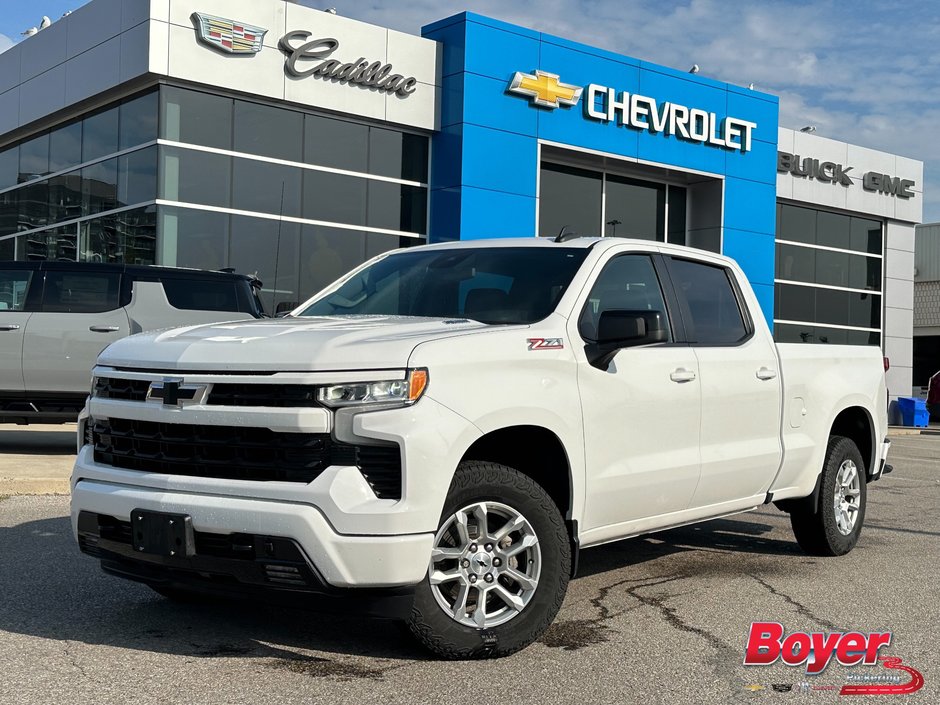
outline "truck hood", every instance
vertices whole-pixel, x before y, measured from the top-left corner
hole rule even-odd
[[[485,329],[490,326],[470,320],[383,316],[328,316],[322,317],[287,318],[220,323],[144,333],[117,340],[99,355],[98,365],[142,369],[216,372],[239,371],[324,371],[404,368],[414,347],[423,342]]]

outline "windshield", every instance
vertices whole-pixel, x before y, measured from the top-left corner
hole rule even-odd
[[[466,318],[492,324],[531,323],[541,320],[551,313],[587,255],[588,249],[513,247],[412,251],[392,254],[361,270],[340,286],[311,303],[300,315],[384,315],[447,318]]]

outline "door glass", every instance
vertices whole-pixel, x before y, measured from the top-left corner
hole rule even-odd
[[[672,262],[672,274],[679,296],[685,300],[690,316],[686,322],[688,335],[692,343],[716,345],[732,345],[744,339],[749,334],[730,280],[730,274],[725,268],[674,258]]]
[[[30,271],[0,270],[0,311],[24,311],[29,284],[33,273]]]
[[[579,331],[586,340],[597,340],[597,324],[602,312],[615,310],[660,312],[664,320],[667,320],[667,312],[661,288],[651,259],[644,255],[623,255],[615,258],[607,264],[592,288],[579,322]],[[670,333],[668,340],[673,340]]]
[[[42,312],[92,313],[108,311],[119,308],[119,293],[120,275],[116,273],[97,272],[93,273],[80,273],[65,271],[51,271],[47,273],[43,296]]]

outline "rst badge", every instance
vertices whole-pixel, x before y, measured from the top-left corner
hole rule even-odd
[[[198,39],[205,44],[224,53],[237,54],[254,54],[261,51],[263,39],[268,30],[263,28],[224,18],[196,12],[192,14],[191,18],[195,25]]]
[[[562,338],[529,338],[527,341],[528,349],[529,351],[538,350],[555,350],[564,348],[564,343]]]

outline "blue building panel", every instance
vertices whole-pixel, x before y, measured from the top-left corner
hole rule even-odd
[[[734,86],[729,86],[727,97],[727,112],[733,116],[747,116],[746,119],[758,123],[751,136],[756,141],[762,141],[776,146],[778,138],[778,124],[779,106],[776,98],[769,100],[770,96]],[[751,94],[746,96],[742,91]]]
[[[441,43],[442,47],[442,76],[446,77],[464,71],[464,58],[466,54],[466,24],[458,15],[427,26],[423,28],[423,36]]]
[[[537,163],[538,142],[534,136],[525,136],[467,123],[463,126],[462,185],[532,197],[537,197],[536,184],[537,170],[531,167]]]
[[[434,138],[434,148],[431,153],[431,160],[432,188],[459,188],[462,182],[463,133],[464,127],[461,123],[443,128]]]
[[[776,220],[776,185],[729,177],[725,183],[724,228],[774,235]]]
[[[423,28],[423,35],[443,43],[442,126],[432,143],[430,240],[536,236],[539,142],[662,166],[673,175],[682,171],[711,174],[724,180],[722,227],[724,253],[738,260],[756,291],[768,321],[773,308],[776,148],[779,105],[777,97],[654,64],[471,13],[463,13]],[[586,105],[591,84],[613,89],[618,100],[626,93],[654,99],[659,116],[673,104],[702,112],[709,130],[684,138],[673,130],[621,124],[620,114],[605,120],[608,95],[597,96],[593,108],[604,109],[605,119],[590,115]],[[720,145],[726,135],[726,117],[757,125],[751,130],[749,150],[740,144]],[[531,76],[518,91],[509,90],[516,71]],[[558,81],[537,79],[536,71],[558,75]],[[548,104],[537,105],[534,96]]]
[[[536,137],[538,128],[539,111],[531,109],[527,101],[519,100],[514,96],[507,95],[509,79],[499,80],[470,73],[462,74],[464,95],[473,97],[465,107],[460,121]],[[453,81],[458,77],[453,77],[444,83]]]
[[[516,71],[524,70],[529,71],[538,66],[540,46],[538,39],[529,37],[469,20],[466,26],[466,37],[467,51],[464,62],[465,71],[501,80],[507,82]]]
[[[735,259],[744,271],[752,284],[763,284],[772,286],[774,282],[775,240],[773,233],[765,234],[725,228],[723,234],[723,253]]]
[[[776,190],[776,172],[777,144],[756,140],[752,142],[751,151],[726,150],[726,175],[772,185]]]
[[[462,188],[461,217],[461,239],[468,239],[463,234],[467,232],[474,233],[474,239],[488,239],[518,237],[535,237],[537,198],[468,186]]]

